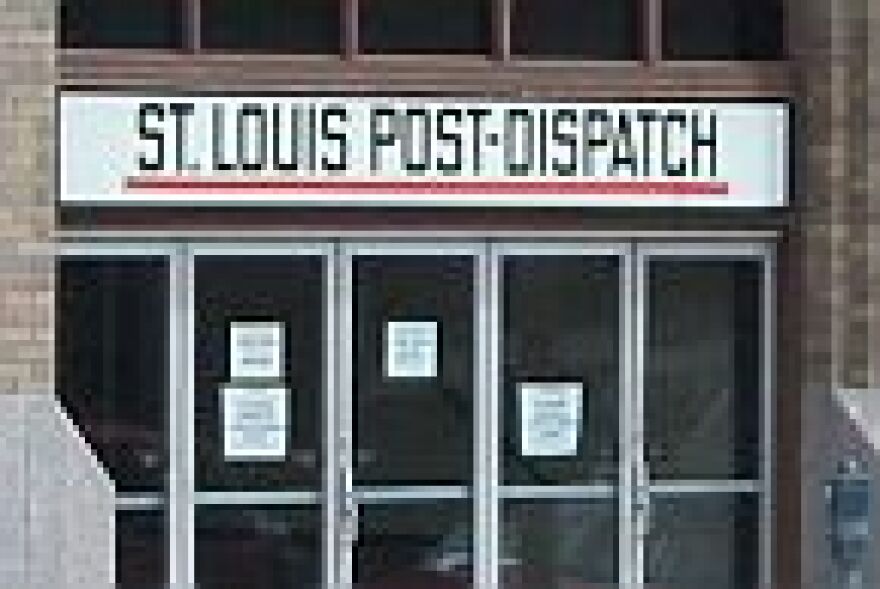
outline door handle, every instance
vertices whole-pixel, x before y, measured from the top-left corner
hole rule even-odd
[[[359,534],[359,505],[355,499],[351,494],[347,494],[345,501],[343,519],[343,530],[346,541],[353,545],[357,543]]]

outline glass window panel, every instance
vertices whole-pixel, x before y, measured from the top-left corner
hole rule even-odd
[[[182,46],[183,30],[182,24],[183,6],[180,0],[62,0],[59,4],[59,20],[60,46],[67,48],[178,48]]]
[[[355,553],[355,587],[362,589],[463,589],[472,586],[473,543],[471,509],[466,501],[440,501],[427,503],[367,504],[360,506],[359,532]]]
[[[195,347],[194,351],[195,389],[195,447],[197,487],[199,491],[281,489],[315,490],[320,484],[322,445],[323,352],[324,346],[324,265],[321,257],[267,256],[202,256],[195,259]],[[283,378],[268,383],[287,387],[287,427],[286,458],[282,460],[225,460],[220,388],[230,381],[230,356],[229,325],[233,321],[283,321],[285,328],[284,341]]]
[[[340,0],[206,0],[201,3],[201,36],[202,46],[209,49],[227,49],[248,52],[279,52],[321,54],[339,54],[341,42]]]
[[[168,573],[167,569],[165,524],[166,518],[164,511],[124,511],[117,510],[115,516],[116,538],[116,586],[120,589],[164,589],[167,585]]]
[[[501,444],[504,462],[504,485],[579,484],[616,481],[618,475],[619,367],[620,312],[618,259],[614,257],[546,256],[518,256],[505,259],[503,269],[503,430]],[[528,381],[575,382],[582,384],[582,395],[578,442],[575,454],[552,456],[524,456],[522,452],[521,404],[517,384]]]
[[[559,501],[537,500],[505,501],[502,513],[503,521],[500,560],[500,573],[504,589],[530,589],[538,587],[550,589],[600,589],[617,587],[618,539],[618,524],[616,500],[571,500]]]
[[[639,4],[636,0],[511,0],[511,50],[514,55],[558,59],[629,60],[638,59],[640,33]]]
[[[737,0],[664,0],[662,23],[663,52],[666,59],[730,59],[747,60],[778,59],[784,56],[784,10],[782,0],[763,0],[756,2]]]
[[[678,589],[752,589],[758,586],[759,556],[759,497],[754,494],[729,494],[716,493],[673,497],[653,495],[651,507],[651,521],[645,547],[646,587],[674,587]]]
[[[645,379],[646,452],[652,479],[695,479],[760,478],[761,430],[762,286],[763,270],[760,261],[700,261],[680,259],[650,261]]]
[[[195,564],[196,582],[199,589],[318,589],[321,585],[321,511],[319,507],[270,507],[250,508],[238,506],[197,506],[195,514]]]
[[[164,258],[138,259],[101,259],[67,258],[59,261],[57,268],[56,331],[56,390],[59,399],[116,484],[117,490],[127,492],[157,492],[164,488],[167,453],[166,413],[168,377],[168,320],[169,316],[168,267]]]
[[[357,257],[354,261],[354,314],[355,334],[354,367],[355,439],[357,445],[355,479],[358,483],[453,485],[468,484],[472,478],[473,463],[472,448],[474,382],[473,377],[473,258],[466,256],[406,256]],[[430,377],[389,376],[386,372],[387,325],[388,321],[437,322],[436,376]]]
[[[388,54],[401,53],[424,54],[446,53],[453,54],[488,54],[491,47],[491,0],[375,0],[360,0],[359,40],[362,52],[369,54]]]

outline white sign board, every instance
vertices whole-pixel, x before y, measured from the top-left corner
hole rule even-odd
[[[387,321],[385,328],[386,347],[385,352],[385,375],[390,378],[431,378],[437,376],[438,364],[438,323],[434,321]]]
[[[287,426],[287,402],[288,390],[282,387],[226,387],[222,390],[223,400],[222,407],[223,415],[224,455],[227,460],[248,459],[284,459],[286,452]]]
[[[231,379],[244,378],[255,378],[276,379],[282,377],[284,334],[284,324],[279,322],[231,322],[229,327],[230,335],[230,375]]]
[[[139,204],[206,205],[248,204],[411,206],[513,206],[774,207],[787,205],[789,173],[789,106],[783,102],[557,102],[399,97],[172,96],[64,91],[59,96],[59,197],[62,204],[101,205]]]
[[[552,382],[546,383],[531,382],[519,384],[518,389],[520,404],[521,430],[521,456],[572,456],[577,454],[577,447],[581,429],[582,393],[582,383],[562,383]]]

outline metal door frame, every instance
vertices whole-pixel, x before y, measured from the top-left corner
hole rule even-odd
[[[322,536],[324,586],[335,589],[348,589],[351,553],[343,551],[343,497],[353,488],[344,471],[353,443],[350,436],[351,364],[351,256],[357,253],[398,255],[467,253],[474,256],[475,371],[473,512],[474,516],[474,586],[481,589],[498,587],[500,527],[499,510],[502,494],[546,494],[538,489],[500,490],[499,434],[501,322],[501,256],[610,253],[621,256],[621,454],[620,487],[644,490],[647,473],[639,457],[643,448],[644,342],[646,319],[646,262],[653,257],[752,258],[763,262],[762,459],[761,480],[735,484],[728,491],[760,493],[760,575],[762,588],[772,585],[774,475],[773,471],[774,363],[776,340],[776,254],[771,235],[765,233],[719,234],[719,241],[683,241],[696,236],[688,234],[636,235],[617,232],[468,232],[429,234],[403,231],[352,235],[347,239],[321,234],[317,239],[297,242],[296,232],[270,237],[271,241],[229,241],[227,236],[211,242],[196,234],[139,241],[136,234],[96,232],[72,233],[57,248],[58,257],[166,256],[169,270],[169,483],[167,494],[169,580],[172,587],[194,587],[195,504],[316,504],[322,504],[324,526]],[[325,262],[325,319],[324,486],[316,497],[301,493],[195,493],[193,404],[194,256],[221,255],[321,255]],[[640,499],[635,493],[620,492],[620,587],[640,587],[644,582],[644,516],[636,514]],[[117,496],[118,509],[161,509],[164,498]],[[586,497],[596,489],[573,488],[566,491]]]

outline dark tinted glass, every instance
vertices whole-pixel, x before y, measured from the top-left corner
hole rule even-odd
[[[166,517],[164,511],[117,511],[115,515],[116,537],[116,586],[120,589],[163,589],[167,587],[166,544],[165,525]]]
[[[278,52],[332,54],[340,52],[340,0],[204,0],[201,4],[201,39],[203,48],[231,49],[249,52]]]
[[[487,54],[491,49],[491,0],[360,0],[359,42],[364,53],[405,53],[426,54],[439,53],[462,54]]]
[[[257,256],[202,256],[195,259],[195,448],[197,487],[200,491],[223,490],[297,489],[313,491],[320,481],[322,437],[321,432],[321,400],[323,396],[323,263],[320,257]],[[285,332],[282,384],[287,387],[288,426],[285,459],[267,461],[251,460],[226,461],[224,451],[221,387],[230,381],[229,350],[229,324],[233,321],[261,321],[284,322]]]
[[[759,262],[733,261],[658,260],[650,262],[644,400],[645,408],[646,452],[652,479],[758,479],[761,453],[761,313],[762,267]]]
[[[616,480],[618,471],[619,339],[619,266],[617,258],[591,258],[575,256],[518,256],[509,258],[504,263],[504,318],[503,353],[504,362],[503,405],[504,429],[501,442],[504,460],[504,483],[509,485],[576,484]],[[582,388],[581,414],[576,452],[557,455],[524,455],[522,448],[520,382],[580,383]]]
[[[511,50],[514,55],[548,58],[573,59],[621,60],[637,59],[639,51],[639,17],[637,0],[511,0]]]
[[[665,59],[732,59],[753,60],[782,58],[784,53],[784,12],[782,0],[745,1],[741,0],[663,0],[663,50]]]
[[[356,463],[355,480],[360,483],[411,484],[468,484],[473,472],[472,442],[474,396],[473,369],[473,261],[471,257],[412,256],[368,257],[355,258],[355,345],[354,372]],[[386,325],[390,321],[435,322],[437,327],[437,374],[427,377],[387,376],[386,371]]]
[[[73,48],[173,48],[182,46],[182,26],[183,8],[181,0],[61,0],[59,6],[60,30],[60,43],[62,47]]]
[[[472,586],[473,551],[471,511],[466,501],[423,503],[404,503],[387,505],[367,504],[360,506],[359,530],[355,553],[355,588],[360,589],[465,589]]]
[[[616,501],[612,500],[574,501],[518,500],[504,502],[501,542],[501,576],[504,589],[563,588],[616,588],[618,553],[618,521]]]
[[[321,512],[319,507],[280,507],[246,508],[238,506],[197,506],[195,514],[195,562],[196,586],[201,589],[317,589],[321,582]]]
[[[646,582],[653,587],[674,587],[678,589],[752,589],[759,586],[759,500],[755,494],[729,494],[716,493],[711,494],[677,497],[652,496],[651,519],[645,549]]]
[[[167,461],[166,409],[167,403],[168,298],[167,265],[163,259],[138,260],[132,259],[65,259],[59,262],[56,306],[56,377],[58,397],[121,491],[159,491],[163,490]]]

